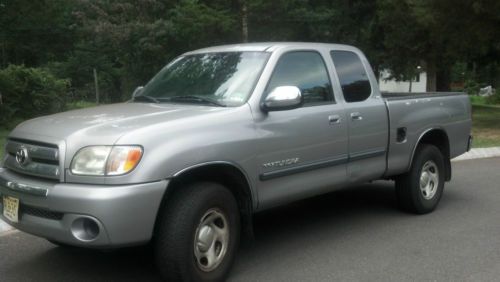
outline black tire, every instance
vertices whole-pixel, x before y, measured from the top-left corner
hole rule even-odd
[[[399,206],[405,211],[420,214],[424,214],[432,212],[437,206],[443,193],[445,178],[445,165],[444,158],[440,150],[435,146],[427,144],[418,145],[410,170],[406,173],[396,178],[396,193]],[[437,170],[437,177],[431,179],[438,179],[438,184],[431,185],[433,180],[424,181],[430,178],[422,175],[422,170],[432,173],[432,169]],[[430,193],[421,188],[421,176],[425,179],[422,183],[429,183],[429,186],[425,185],[424,187],[434,187],[428,191],[435,191]],[[432,174],[427,173],[427,176]]]
[[[220,184],[207,182],[200,182],[183,187],[179,187],[162,208],[160,212],[155,233],[154,244],[155,257],[157,266],[161,274],[166,281],[224,281],[233,263],[239,243],[240,229],[240,217],[238,208],[235,198],[229,190]],[[214,210],[224,215],[229,233],[224,255],[215,269],[202,271],[200,264],[204,260],[198,260],[195,255],[195,240],[197,236],[198,228],[207,213]],[[213,240],[214,244],[217,244],[217,240]]]
[[[57,246],[57,247],[69,249],[73,249],[74,247],[74,249],[78,248],[78,247],[64,243],[63,243],[49,239],[46,240],[53,244]]]

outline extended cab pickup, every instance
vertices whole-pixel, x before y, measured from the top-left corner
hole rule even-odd
[[[211,281],[224,279],[234,258],[241,234],[251,233],[252,214],[282,204],[377,179],[394,179],[398,203],[405,210],[421,214],[433,211],[442,197],[444,184],[452,177],[450,159],[466,152],[470,148],[471,108],[467,95],[460,93],[381,94],[369,63],[361,51],[351,46],[309,43],[255,43],[213,47],[185,53],[171,62],[143,87],[139,87],[128,102],[73,111],[37,118],[20,124],[8,136],[5,157],[0,171],[1,219],[20,230],[43,237],[57,244],[97,248],[122,247],[152,242],[160,272],[169,280]]]

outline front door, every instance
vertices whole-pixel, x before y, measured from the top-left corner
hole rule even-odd
[[[260,138],[258,145],[259,184],[258,186],[259,208],[265,208],[286,202],[306,197],[326,191],[336,184],[346,182],[347,142],[347,125],[344,107],[335,101],[329,75],[322,55],[315,51],[292,51],[283,54],[278,61],[266,88],[264,97],[276,87],[281,86],[296,86],[300,89],[305,102],[301,108],[290,110],[270,112],[255,120],[256,128]]]

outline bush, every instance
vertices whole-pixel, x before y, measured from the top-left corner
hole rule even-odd
[[[476,82],[477,81],[471,79],[467,79],[465,82],[464,86],[464,90],[467,94],[472,95],[477,95],[479,92],[480,88],[480,84]]]
[[[10,127],[16,124],[18,120],[23,120],[60,111],[64,109],[65,99],[69,84],[68,80],[57,78],[49,72],[43,69],[37,68],[30,68],[20,65],[10,65],[6,68],[0,70],[0,92],[2,99],[0,106],[0,127]]]
[[[486,100],[488,104],[500,104],[500,91],[495,91],[495,93],[491,96],[487,97]]]

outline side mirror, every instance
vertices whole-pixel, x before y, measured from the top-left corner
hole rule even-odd
[[[262,109],[265,111],[277,111],[294,109],[299,107],[303,105],[303,100],[301,92],[299,88],[295,86],[280,86],[272,90],[267,96],[262,104]]]
[[[142,93],[142,92],[144,88],[143,86],[138,86],[134,91],[132,95],[132,98],[134,98]]]

